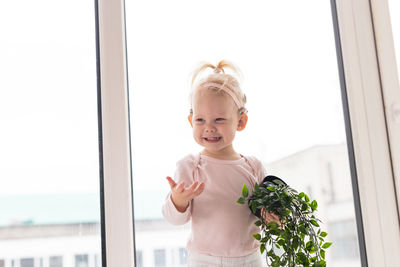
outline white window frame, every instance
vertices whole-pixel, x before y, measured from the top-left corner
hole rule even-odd
[[[396,60],[392,29],[388,4],[388,0],[371,0],[371,8],[375,33],[379,33],[378,37],[375,37],[377,54],[384,104],[390,149],[394,178],[397,195],[397,204],[400,214],[400,200],[399,196],[400,192],[400,93],[399,72],[398,72],[400,61],[396,65]],[[400,53],[400,51],[395,52]]]
[[[373,24],[371,5],[370,0],[332,0],[336,3],[345,82],[350,119],[351,136],[353,145],[362,218],[362,226],[365,242],[367,263],[362,265],[375,266],[394,266],[400,262],[400,241],[399,220],[393,170],[394,163],[392,155],[396,155],[398,161],[399,145],[393,146],[398,140],[394,140],[392,129],[387,127],[386,113],[385,106],[389,94],[398,104],[399,98],[397,94],[397,102],[392,91],[384,90],[381,83],[382,77],[387,75],[386,71],[387,65],[383,68],[379,63],[387,58],[378,58],[375,40],[381,38],[385,40],[387,46],[392,36],[390,31],[385,31]],[[386,11],[384,5],[379,5],[381,14],[388,13],[386,2]],[[385,3],[387,0],[378,0]],[[388,140],[390,135],[392,140]]]
[[[134,239],[133,210],[131,172],[129,117],[127,81],[125,27],[125,9],[123,0],[95,0],[96,6],[97,43],[98,49],[98,81],[100,85],[100,114],[101,148],[102,165],[103,211],[102,229],[103,247],[103,266],[116,266],[133,267],[135,250]]]
[[[353,172],[357,174],[355,181],[359,201],[358,219],[365,243],[366,259],[362,266],[395,266],[400,260],[400,237],[398,207],[396,195],[396,185],[399,193],[400,169],[392,166],[400,166],[400,126],[391,116],[393,107],[400,102],[400,92],[395,62],[392,36],[386,0],[331,0],[337,14],[339,37],[338,42],[341,53],[342,83],[347,97],[350,129],[348,129],[349,142],[353,144],[351,151],[354,155],[354,167]],[[98,31],[98,51],[101,115],[100,123],[101,127],[102,161],[104,202],[103,231],[105,238],[104,252],[107,266],[134,267],[134,237],[129,121],[125,25],[125,9],[123,0],[96,0],[96,8]]]

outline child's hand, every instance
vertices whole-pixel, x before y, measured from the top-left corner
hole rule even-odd
[[[171,177],[167,176],[167,179],[169,184],[171,188],[171,199],[177,210],[184,213],[189,205],[189,202],[195,197],[196,197],[202,193],[205,187],[204,182],[199,183],[198,181],[193,182],[193,184],[186,188],[184,186],[184,182],[177,184]]]
[[[280,230],[282,226],[280,221],[278,215],[277,215],[273,213],[267,212],[266,210],[262,209],[261,211],[261,215],[265,221],[267,223],[272,221],[277,223],[279,227]]]

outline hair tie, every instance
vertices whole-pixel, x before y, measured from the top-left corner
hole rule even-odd
[[[221,90],[222,90],[232,97],[233,100],[239,109],[239,110],[243,109],[245,113],[246,109],[244,107],[233,92],[225,86],[221,84],[217,83],[209,82],[201,85],[201,87],[205,88],[208,87],[215,87],[220,89]]]
[[[221,73],[221,68],[220,70],[217,66],[214,70],[214,73],[218,74]]]

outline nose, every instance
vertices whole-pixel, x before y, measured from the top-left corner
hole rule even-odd
[[[214,133],[212,132],[216,132],[216,127],[212,124],[208,123],[207,125],[206,123],[205,131],[209,133],[209,132]]]

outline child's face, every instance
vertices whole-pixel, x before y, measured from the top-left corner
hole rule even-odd
[[[197,143],[203,147],[205,152],[211,155],[220,156],[228,156],[235,152],[232,145],[236,131],[244,129],[245,123],[243,125],[243,115],[238,115],[238,109],[231,97],[227,95],[220,95],[208,90],[200,90],[195,93],[192,103],[193,113],[189,118],[193,128],[193,136]]]

